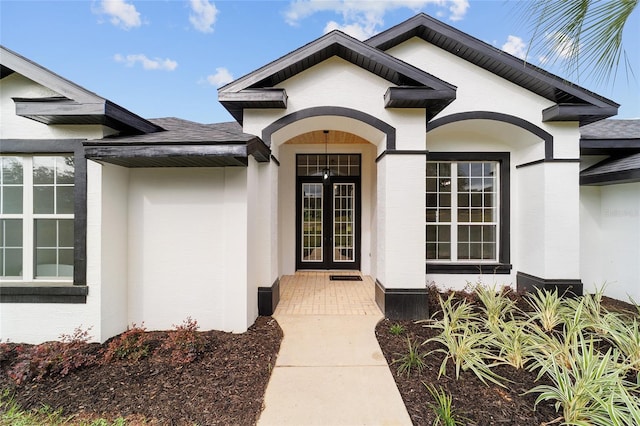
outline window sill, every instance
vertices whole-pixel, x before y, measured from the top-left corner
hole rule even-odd
[[[512,264],[496,263],[477,263],[473,264],[467,263],[426,263],[426,273],[457,274],[509,274],[512,268]]]
[[[88,286],[59,283],[32,282],[34,283],[0,283],[0,303],[56,303],[79,304],[86,303],[88,292]]]

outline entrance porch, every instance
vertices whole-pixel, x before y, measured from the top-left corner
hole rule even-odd
[[[375,301],[375,285],[373,279],[369,276],[363,276],[357,271],[298,271],[293,275],[286,275],[280,278],[280,300],[273,316],[284,315],[366,315],[381,316],[382,314]],[[363,281],[335,281],[330,279],[330,275],[340,275],[361,276]]]

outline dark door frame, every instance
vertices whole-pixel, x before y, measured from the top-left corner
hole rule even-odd
[[[323,180],[322,176],[298,176],[296,180],[296,245],[296,269],[301,270],[315,269],[320,270],[360,270],[361,261],[361,176],[330,176],[327,180]],[[323,183],[323,262],[302,262],[302,183]],[[354,262],[334,262],[332,253],[334,228],[333,219],[334,206],[333,183],[353,183],[355,188],[354,199],[355,204],[354,233]]]

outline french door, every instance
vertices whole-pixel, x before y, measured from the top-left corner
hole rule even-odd
[[[298,269],[360,269],[360,192],[359,155],[335,155],[327,156],[338,164],[348,162],[344,157],[351,157],[351,161],[357,161],[357,176],[348,176],[349,171],[340,175],[340,169],[334,170],[330,167],[319,168],[320,172],[297,177],[297,201],[296,224],[297,228],[296,265]],[[309,161],[309,155],[298,155],[298,163]],[[319,163],[325,162],[320,158]],[[355,173],[354,169],[349,173]]]

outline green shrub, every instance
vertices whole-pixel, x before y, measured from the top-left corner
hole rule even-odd
[[[432,425],[435,426],[441,425],[446,426],[453,426],[462,425],[461,418],[459,423],[459,416],[454,411],[452,405],[452,397],[445,392],[440,386],[437,390],[434,385],[428,385],[423,383],[434,400],[435,402],[428,403],[429,408],[431,408],[436,416],[436,417]]]
[[[392,325],[391,325],[389,330],[392,335],[398,336],[404,333],[405,331],[405,327],[400,324],[394,324]]]

